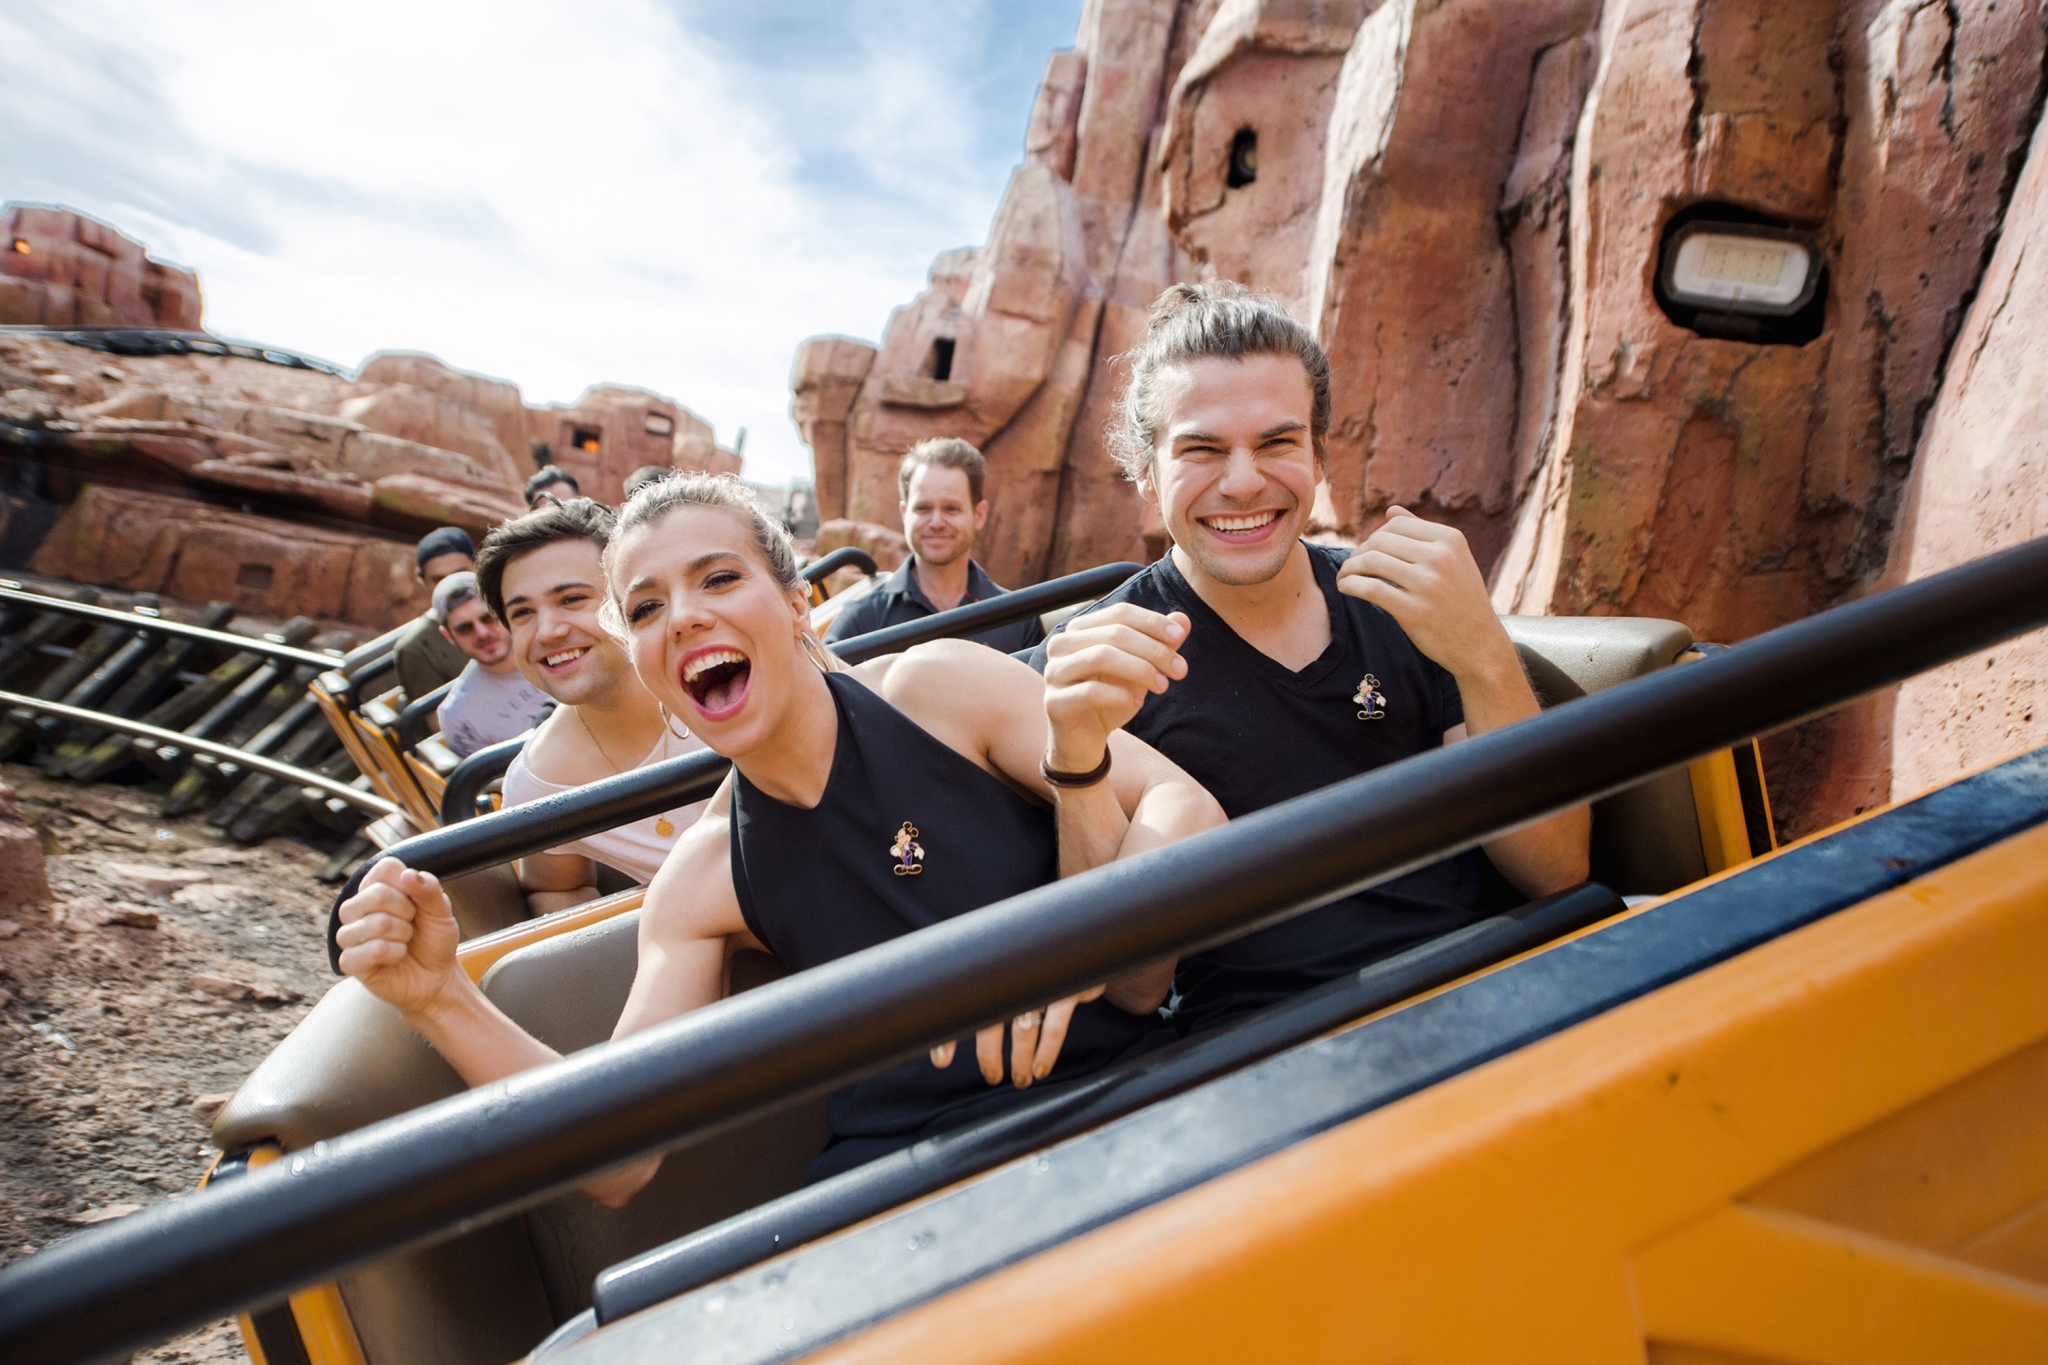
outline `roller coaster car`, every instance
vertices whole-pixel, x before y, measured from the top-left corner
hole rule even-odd
[[[603,1270],[685,1234],[728,1220],[795,1190],[825,1137],[822,1099],[803,1099],[672,1151],[655,1183],[620,1212],[573,1193],[419,1250],[384,1258],[243,1322],[253,1355],[270,1362],[500,1362],[517,1357],[591,1307],[593,1282]],[[460,1079],[394,1013],[350,980],[339,983],[249,1079],[219,1116],[214,1130],[228,1167],[295,1151],[460,1091]],[[456,896],[471,934],[461,950],[464,967],[500,1007],[541,1039],[566,1053],[608,1039],[635,968],[638,891],[479,936],[493,891]],[[1746,862],[1775,845],[1754,745],[1746,744],[1638,784],[1596,805],[1594,877],[1619,893],[1665,894]],[[1508,627],[1545,702],[1555,705],[1696,656],[1689,630],[1675,622],[1617,618],[1512,618]],[[731,988],[737,992],[782,975],[778,964],[760,953],[740,953],[731,964]],[[498,869],[466,879],[489,888]],[[1620,901],[1604,895],[1600,912],[1619,911]]]

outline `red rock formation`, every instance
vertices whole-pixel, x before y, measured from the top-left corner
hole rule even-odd
[[[31,903],[49,901],[53,896],[47,880],[45,854],[39,833],[24,820],[12,787],[0,783],[0,912],[12,911]]]
[[[534,442],[534,455],[573,473],[583,494],[614,505],[624,500],[624,483],[638,469],[651,466],[738,473],[742,462],[738,453],[717,447],[710,424],[674,401],[640,389],[616,385],[599,385],[586,390],[573,406],[527,409],[526,429]]]
[[[150,259],[141,245],[108,225],[64,208],[14,204],[0,211],[0,325],[156,327],[190,331],[201,331],[202,304],[198,280],[195,273]]]
[[[819,515],[827,519],[844,516],[847,495],[848,420],[863,383],[873,365],[878,350],[870,344],[837,337],[815,337],[800,344],[791,372],[792,418],[813,454],[814,487]]]
[[[281,535],[279,522],[158,493],[88,486],[64,513],[30,563],[34,573],[131,591],[149,591],[187,602],[226,601],[245,614],[281,617],[302,614],[382,629],[400,624],[425,608],[408,542],[300,523]]]
[[[2048,532],[2048,347],[2037,334],[2044,325],[2038,301],[2048,296],[2048,124],[2038,128],[1990,265],[1962,330],[1913,467],[1893,558],[1893,578],[1914,580]],[[1890,761],[1890,797],[1898,800],[2019,751],[2048,744],[2048,632],[2037,632],[1905,683],[1873,746]]]
[[[1126,352],[1160,288],[1180,277],[1232,277],[1275,293],[1317,327],[1334,364],[1334,419],[1320,516],[1337,536],[1363,536],[1395,500],[1460,526],[1489,565],[1502,610],[1673,616],[1707,639],[1737,640],[1861,593],[1935,556],[1998,540],[1922,486],[1913,505],[1950,551],[1913,550],[1897,521],[1907,471],[1960,458],[1922,435],[2001,220],[2043,94],[2043,8],[1976,0],[1228,0],[1091,0],[1073,50],[1051,61],[1025,137],[1025,162],[983,249],[942,256],[926,293],[896,316],[851,403],[825,354],[807,351],[795,374],[800,423],[820,453],[820,488],[836,488],[844,448],[848,515],[888,520],[894,456],[922,435],[963,435],[990,455],[993,514],[986,555],[996,575],[1016,583],[1157,547],[1161,531],[1111,465],[1102,441]],[[1825,302],[1804,332],[1734,334],[1656,299],[1666,234],[1688,215],[1763,222],[1812,233],[1825,274]],[[1767,757],[1787,828],[1803,831],[1887,797],[1897,721],[1883,701],[1772,742]],[[974,287],[994,258],[1030,261],[1070,304],[1064,320],[996,332]],[[2001,465],[1961,487],[2033,490],[2025,469]],[[1988,352],[2025,345],[2010,321],[1982,326]],[[1978,430],[1984,416],[1958,396],[1950,430]],[[955,364],[940,374],[940,340],[952,340]],[[2025,711],[2016,679],[1996,695]]]

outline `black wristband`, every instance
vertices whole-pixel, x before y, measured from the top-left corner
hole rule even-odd
[[[1076,789],[1093,786],[1105,779],[1111,769],[1111,753],[1105,744],[1105,753],[1100,763],[1093,769],[1085,773],[1071,773],[1052,768],[1046,759],[1041,759],[1040,772],[1045,781],[1056,788]]]

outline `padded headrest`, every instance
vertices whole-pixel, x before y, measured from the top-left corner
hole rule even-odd
[[[1668,666],[1694,642],[1691,630],[1682,623],[1654,618],[1511,616],[1500,618],[1523,660],[1542,703],[1548,706],[1582,697]]]

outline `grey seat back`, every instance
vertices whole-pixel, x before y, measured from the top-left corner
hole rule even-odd
[[[1653,618],[1512,616],[1501,618],[1545,707],[1562,704],[1670,666],[1693,645],[1693,633],[1681,623]],[[1593,806],[1592,878],[1624,894],[1661,894],[1705,877],[1707,866],[1690,779],[1683,767],[1664,771]]]
[[[593,1277],[605,1267],[797,1188],[827,1138],[822,1097],[791,1102],[737,1125],[672,1149],[656,1178],[623,1209],[608,1210],[582,1194],[565,1195],[529,1210],[524,1219],[537,1265],[557,1321],[588,1308]],[[482,980],[486,995],[535,1036],[564,1054],[609,1040],[624,1005],[636,966],[637,910],[520,950],[499,961]],[[736,954],[730,975],[732,994],[783,976],[776,960],[756,951]]]

